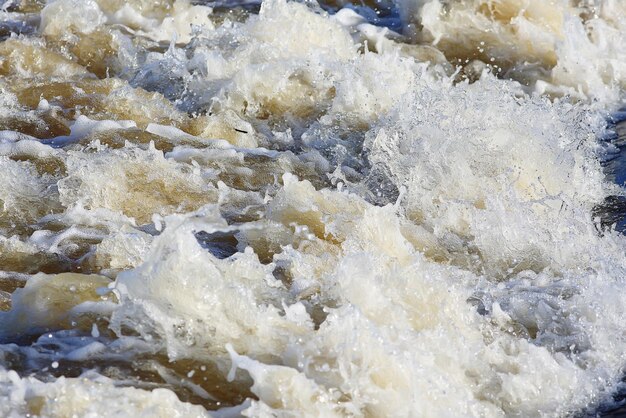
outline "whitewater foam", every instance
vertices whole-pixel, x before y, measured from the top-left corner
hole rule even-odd
[[[612,0],[593,3],[522,1],[398,1],[401,25],[382,28],[351,4],[333,14],[315,4],[266,0],[258,13],[233,13],[183,1],[55,0],[42,4],[24,1],[4,7],[1,18],[8,22],[39,16],[38,31],[11,36],[0,43],[0,270],[0,414],[8,416],[324,416],[565,416],[598,407],[616,390],[626,360],[623,333],[626,238],[596,216],[605,199],[623,195],[622,187],[607,181],[602,162],[616,154],[605,117],[624,97],[626,59],[621,47],[626,33],[622,3]]]

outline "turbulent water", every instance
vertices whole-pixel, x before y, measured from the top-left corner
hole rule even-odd
[[[297,2],[283,0],[206,2],[177,0],[0,0],[0,417],[223,417],[544,417],[593,415],[620,406],[626,362],[626,237],[624,231],[626,163],[624,113],[620,113],[626,93],[626,0],[408,0]]]

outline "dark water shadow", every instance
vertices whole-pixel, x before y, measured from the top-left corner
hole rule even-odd
[[[626,186],[626,109],[614,114],[609,120],[609,129],[616,133],[607,139],[620,151],[604,164],[607,177],[615,183],[622,186]],[[606,198],[603,204],[594,209],[594,215],[600,217],[600,224],[603,229],[614,227],[618,232],[626,233],[626,196],[613,195]],[[626,371],[624,376],[612,395],[593,410],[574,415],[577,418],[589,418],[593,417],[604,418],[626,418]]]

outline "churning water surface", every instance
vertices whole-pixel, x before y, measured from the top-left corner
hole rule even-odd
[[[0,0],[0,416],[337,417],[499,417],[616,416],[622,412],[626,343],[625,128],[622,122],[626,80],[626,3],[616,0],[480,0],[314,1],[56,0]]]

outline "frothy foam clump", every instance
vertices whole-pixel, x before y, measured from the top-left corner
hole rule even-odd
[[[53,382],[45,383],[33,378],[20,378],[15,371],[7,371],[0,369],[0,396],[3,400],[0,406],[0,414],[8,418],[32,415],[47,417],[82,416],[95,416],[126,417],[130,415],[141,417],[200,417],[205,418],[210,416],[202,407],[184,403],[177,399],[175,394],[165,388],[148,391],[132,388],[116,387],[112,381],[96,374],[73,379],[60,378]]]
[[[596,100],[616,104],[621,98],[621,92],[626,86],[626,56],[622,47],[626,34],[626,5],[618,0],[592,2],[563,0],[546,2],[540,0],[522,1],[515,0],[491,1],[478,0],[462,1],[418,0],[398,3],[406,25],[406,31],[416,40],[433,44],[444,53],[451,62],[464,64],[476,59],[494,66],[501,76],[519,80],[532,91],[543,94],[567,95],[585,100]]]
[[[368,54],[360,54],[345,24],[339,19],[326,17],[312,12],[305,5],[278,1],[263,2],[259,16],[251,16],[245,23],[229,22],[215,29],[203,27],[195,40],[184,48],[171,48],[163,54],[151,53],[142,60],[136,57],[136,71],[130,82],[149,89],[175,81],[175,85],[167,85],[164,95],[172,97],[181,108],[193,111],[208,111],[217,115],[230,110],[247,118],[259,133],[289,131],[297,139],[310,128],[311,136],[321,136],[314,130],[321,123],[323,127],[339,127],[347,131],[360,131],[393,105],[394,98],[405,92],[416,72],[427,66],[423,63],[417,63],[398,47],[390,47],[389,60],[381,61]],[[396,52],[396,59],[391,58]]]
[[[467,267],[494,277],[520,270],[569,267],[575,259],[584,265],[589,261],[572,255],[566,247],[554,247],[553,243],[566,241],[574,234],[595,235],[590,213],[611,189],[604,182],[602,171],[596,157],[595,129],[602,126],[602,121],[567,103],[550,103],[545,100],[518,100],[509,88],[488,76],[470,85],[459,84],[453,87],[424,85],[403,97],[395,110],[368,134],[369,159],[372,164],[383,167],[390,173],[398,189],[403,189],[400,203],[408,218],[432,231],[447,248],[448,254]]]
[[[120,2],[116,5],[105,1],[87,0],[83,1],[69,0],[56,0],[47,3],[41,12],[40,30],[43,35],[54,38],[64,38],[72,35],[72,33],[89,34],[105,24],[122,24],[136,31],[142,36],[146,36],[156,41],[170,41],[174,40],[186,43],[190,41],[192,32],[194,26],[213,26],[209,16],[212,10],[206,6],[191,5],[185,0],[176,1],[171,4],[164,2],[154,2],[150,4],[140,1]]]

